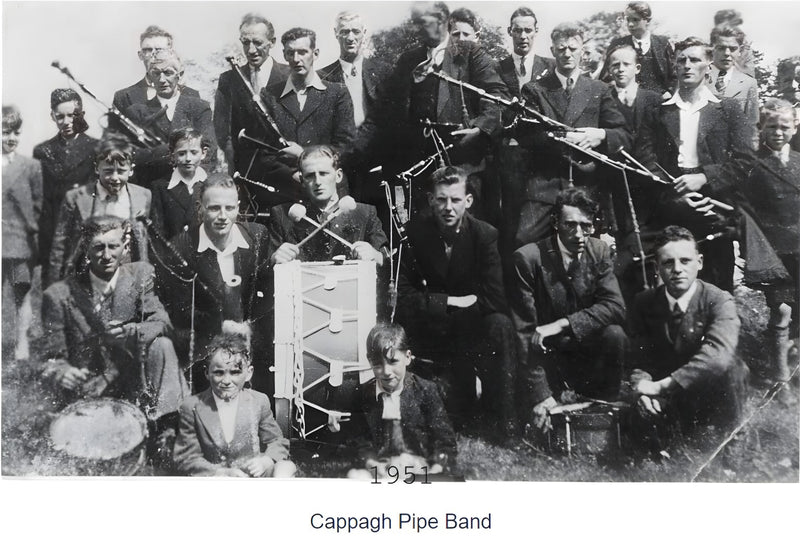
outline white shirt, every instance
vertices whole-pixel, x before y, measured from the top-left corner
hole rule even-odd
[[[96,276],[91,270],[89,273],[90,282],[92,289],[92,295],[95,311],[99,312],[103,302],[114,292],[119,276],[119,268],[108,282]]]
[[[363,99],[364,95],[363,84],[363,57],[358,56],[353,63],[340,59],[338,59],[344,75],[344,82],[351,97],[354,109],[354,114],[355,126],[358,127],[362,124],[365,118]],[[353,68],[356,70],[356,75],[352,76]]]
[[[620,101],[624,104],[631,106],[635,100],[639,86],[637,82],[633,81],[625,88],[620,88],[615,85],[617,95]]]
[[[403,389],[403,383],[401,382],[397,389],[391,393],[388,392],[383,389],[379,381],[376,380],[376,400],[379,400],[383,394],[384,396],[384,402],[382,415],[382,419],[401,419],[400,402],[400,395]]]
[[[251,83],[253,86],[255,92],[258,93],[268,83],[274,63],[272,57],[268,57],[262,64],[260,67],[250,66]]]
[[[635,48],[639,48],[644,55],[649,51],[651,46],[651,42],[650,33],[646,32],[640,40],[632,36],[633,43]]]
[[[197,252],[201,253],[210,248],[216,252],[217,260],[223,280],[230,286],[235,286],[241,283],[241,278],[235,275],[234,253],[240,248],[250,248],[237,225],[234,225],[231,229],[229,241],[225,249],[221,250],[215,246],[208,236],[204,225],[200,224],[199,237]]]
[[[127,187],[124,187],[118,196],[116,201],[107,201],[110,195],[104,187],[98,182],[95,187],[96,196],[95,211],[95,216],[99,216],[104,214],[114,216],[119,218],[128,219],[131,217],[131,208],[130,199]]]
[[[682,168],[695,168],[701,166],[697,152],[697,143],[699,128],[700,110],[710,102],[716,103],[721,102],[706,85],[701,85],[699,89],[700,99],[693,103],[685,102],[677,91],[672,97],[662,104],[667,105],[675,104],[679,108],[680,131],[680,141],[678,159],[678,165]]]
[[[307,86],[301,90],[297,90],[295,87],[291,77],[289,77],[282,93],[281,94],[281,98],[294,91],[297,96],[301,112],[303,110],[307,97],[307,91],[309,87],[313,87],[319,90],[325,90],[326,87],[318,75],[314,72],[311,82],[307,84]]]
[[[780,151],[772,150],[772,154],[780,160],[783,165],[787,164],[789,160],[790,150],[791,148],[789,143],[785,143]]]
[[[531,52],[524,57],[512,52],[512,57],[516,74],[519,81],[520,90],[524,84],[531,81],[532,77],[534,54]],[[527,74],[523,75],[520,72],[520,68],[521,60],[524,65],[526,73]]]
[[[2,166],[6,166],[10,164],[15,160],[16,152],[11,152],[6,154],[2,154]]]
[[[555,70],[555,73],[561,84],[563,89],[567,89],[568,80],[571,79],[572,81],[572,85],[573,89],[578,78],[581,72],[580,68],[576,68],[569,76],[565,76],[561,74],[558,70]]]
[[[146,92],[146,98],[148,101],[151,100],[157,96],[156,90],[153,84],[145,74],[145,81],[147,85]]]
[[[560,238],[561,237],[556,236],[557,243],[564,265],[565,270],[568,269],[574,259],[580,259],[582,253],[580,253],[575,256],[564,246]]]
[[[197,167],[195,174],[191,180],[185,180],[181,175],[177,166],[173,171],[167,189],[170,190],[182,183],[186,186],[190,194],[192,194],[194,185],[198,182],[206,180],[207,174],[205,170],[201,167]]]
[[[449,42],[449,33],[443,42],[435,47],[427,49],[427,60],[433,60],[433,66],[439,66],[442,64],[446,48]]]
[[[677,303],[682,312],[686,313],[690,302],[697,289],[697,281],[695,280],[687,291],[680,297],[676,299],[669,292],[665,290],[666,297],[669,305],[670,310],[674,310],[675,303]]]
[[[180,93],[177,89],[175,93],[171,98],[167,99],[159,96],[158,99],[162,107],[166,107],[166,111],[165,113],[169,121],[172,121],[174,117],[176,106],[180,96]]]
[[[239,395],[231,400],[224,400],[220,398],[212,391],[212,393],[217,409],[224,438],[229,445],[234,437],[236,420],[239,402]]]

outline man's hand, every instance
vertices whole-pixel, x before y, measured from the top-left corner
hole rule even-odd
[[[448,296],[447,301],[447,305],[452,307],[463,308],[467,308],[473,305],[477,302],[477,296],[472,294],[464,296]]]
[[[465,147],[469,147],[477,143],[480,137],[481,130],[477,127],[473,127],[471,128],[460,129],[450,132],[451,136],[462,136],[459,142],[459,146]]]
[[[533,426],[545,433],[546,432],[552,429],[549,413],[549,410],[557,406],[558,405],[555,399],[552,396],[535,405],[532,411],[533,415]]]
[[[551,323],[539,326],[535,330],[531,342],[535,346],[539,346],[544,351],[546,351],[544,344],[545,339],[560,334],[569,327],[569,321],[565,317]]]
[[[291,141],[286,148],[281,149],[280,154],[283,158],[292,159],[296,160],[302,154],[303,150],[302,146],[295,142]]]
[[[707,182],[707,178],[705,174],[701,173],[696,173],[694,174],[686,174],[680,176],[674,180],[675,189],[678,193],[691,192],[696,192],[702,188]]]
[[[639,414],[643,417],[655,416],[661,414],[661,407],[658,400],[645,395],[643,395],[638,398],[636,406]]]
[[[645,379],[640,380],[634,387],[634,391],[640,395],[651,396],[662,396],[667,394],[674,387],[675,383],[671,376],[668,376],[663,379],[658,381],[652,381]]]
[[[299,254],[299,247],[296,245],[291,243],[285,242],[276,250],[271,259],[274,264],[281,264],[290,262],[296,259]]]
[[[689,192],[680,196],[680,201],[685,203],[697,212],[701,213],[705,216],[716,216],[716,214],[713,210],[713,205],[709,197],[705,197],[696,192]]]
[[[243,471],[251,477],[267,477],[271,475],[275,465],[275,461],[271,458],[265,455],[259,455],[246,460],[240,467],[242,471]]]
[[[105,337],[108,342],[123,341],[136,333],[136,325],[132,323],[123,324],[118,321],[109,321],[106,326],[107,329],[105,333]]]
[[[601,144],[606,138],[606,132],[604,129],[589,127],[583,127],[585,128],[580,128],[576,131],[571,131],[566,133],[566,140],[578,146],[583,149],[595,148]]]
[[[70,365],[60,378],[59,382],[62,387],[69,390],[78,390],[89,379],[91,375],[88,369],[84,368],[79,369]]]
[[[383,255],[372,247],[367,241],[358,241],[353,244],[353,252],[358,260],[372,261],[376,262],[380,266],[383,262]]]

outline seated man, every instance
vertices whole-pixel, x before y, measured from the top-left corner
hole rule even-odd
[[[548,410],[558,405],[557,398],[566,403],[574,394],[609,400],[618,396],[627,341],[622,325],[625,319],[625,306],[613,268],[610,249],[605,242],[591,237],[599,206],[582,189],[572,188],[559,193],[554,210],[555,235],[549,239],[523,246],[513,254],[518,282],[513,314],[520,342],[522,367],[520,372],[525,413],[532,407],[532,425],[546,431],[549,427]]]
[[[406,370],[413,358],[404,328],[396,324],[382,323],[372,328],[367,339],[367,357],[372,367],[375,378],[363,385],[359,396],[360,408],[354,419],[354,425],[363,427],[363,435],[369,438],[368,447],[361,450],[365,468],[371,471],[372,467],[378,467],[377,475],[385,475],[386,464],[391,464],[400,468],[414,467],[413,473],[423,473],[422,467],[427,467],[427,474],[436,474],[453,469],[456,464],[456,439],[436,384]],[[339,429],[335,419],[332,424],[334,429]]]
[[[168,315],[154,292],[154,270],[150,264],[139,262],[122,264],[129,251],[130,227],[129,221],[111,216],[89,218],[83,228],[80,244],[86,255],[88,265],[44,291],[42,303],[43,335],[36,345],[43,368],[43,375],[55,384],[64,403],[80,397],[115,397],[139,403],[149,419],[163,425],[160,430],[177,426],[177,412],[184,396],[189,394],[169,335],[172,329]]]
[[[695,239],[687,229],[669,225],[662,231],[655,244],[657,269],[665,285],[639,293],[632,309],[631,330],[632,346],[630,383],[637,401],[635,416],[646,423],[658,423],[665,417],[675,419],[685,427],[699,422],[720,425],[732,424],[738,419],[746,398],[747,367],[736,355],[740,324],[733,296],[714,286],[697,279],[698,272],[703,266],[703,256],[699,253]]]
[[[376,261],[380,266],[389,243],[382,229],[375,207],[356,202],[354,210],[341,211],[335,220],[326,225],[330,233],[320,232],[301,247],[297,245],[316,228],[307,220],[294,221],[290,214],[291,204],[278,205],[271,210],[269,232],[272,252],[270,260],[272,264],[286,263],[296,259],[303,261],[327,261],[338,255],[346,255],[353,259]],[[320,223],[324,222],[328,214],[341,204],[337,188],[343,177],[338,154],[329,146],[313,146],[304,150],[299,159],[300,173],[308,206],[305,210],[306,216]],[[345,245],[338,236],[352,245]]]
[[[210,388],[187,399],[180,408],[180,427],[174,450],[175,465],[180,473],[195,476],[261,477],[292,477],[297,469],[289,459],[289,446],[272,414],[269,398],[264,394],[244,387],[253,375],[247,340],[238,335],[223,334],[215,337],[210,343],[205,374],[210,384]]]
[[[413,257],[405,252],[398,284],[397,320],[408,330],[420,353],[443,367],[445,371],[442,375],[452,375],[453,392],[446,392],[448,410],[458,425],[465,425],[469,414],[474,411],[475,387],[475,367],[482,383],[483,398],[502,442],[516,433],[516,408],[514,402],[514,378],[516,366],[516,343],[504,291],[500,259],[497,247],[497,229],[471,216],[468,212],[474,198],[468,190],[465,171],[457,167],[446,167],[433,172],[428,198],[431,211],[416,215],[408,226],[409,247],[413,249]]]

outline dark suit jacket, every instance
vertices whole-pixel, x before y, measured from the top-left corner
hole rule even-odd
[[[325,227],[350,242],[365,241],[379,251],[389,245],[374,206],[357,203],[355,210],[342,214]],[[270,249],[268,253],[269,257],[285,242],[296,244],[301,241],[316,228],[305,220],[294,223],[287,213],[292,204],[284,204],[272,208],[270,215],[269,230]],[[319,233],[300,248],[299,261],[327,261],[338,255],[350,256],[350,249],[325,233]],[[309,207],[308,214],[310,218],[315,219],[314,207]]]
[[[521,91],[513,57],[510,55],[498,61],[498,74],[506,85],[509,95],[513,97],[521,98]],[[546,73],[554,70],[555,64],[554,59],[542,57],[534,55],[532,70],[532,81],[537,81],[546,75]]]
[[[423,457],[432,464],[439,463],[446,467],[448,460],[451,465],[455,463],[457,448],[455,436],[436,384],[407,371],[403,383],[403,389],[400,395],[401,426],[405,445],[410,453]],[[360,387],[358,398],[360,405],[360,411],[356,418],[356,426],[359,420],[363,420],[371,443],[371,449],[364,450],[362,456],[376,458],[384,442],[383,400],[376,397],[376,380],[373,379]]]
[[[413,219],[408,228],[409,246],[404,250],[403,265],[398,282],[399,295],[397,309],[398,321],[411,332],[432,339],[473,329],[480,324],[481,317],[494,313],[508,313],[508,308],[503,285],[501,263],[497,245],[498,233],[494,227],[465,213],[461,230],[454,240],[449,261],[446,256],[444,243],[434,219],[430,214],[423,213]],[[463,296],[471,294],[477,297],[477,303],[467,309],[447,308],[447,296]]]
[[[256,149],[255,145],[247,141],[239,142],[238,137],[239,132],[244,128],[249,136],[269,142],[276,142],[276,137],[271,130],[267,130],[261,121],[261,115],[253,101],[252,96],[238,74],[232,70],[228,70],[220,75],[217,90],[215,95],[214,116],[213,120],[217,143],[224,149],[231,146],[237,156],[246,150],[246,160],[249,161],[251,155]],[[273,62],[272,69],[266,87],[287,81],[290,71],[288,65]],[[250,68],[248,64],[240,68],[246,78],[250,79]],[[239,164],[241,158],[237,157],[237,169]]]
[[[330,145],[340,150],[347,149],[355,137],[355,127],[352,103],[349,93],[343,84],[324,82],[325,90],[308,88],[306,102],[301,112],[297,98],[293,91],[281,98],[286,81],[264,87],[261,93],[261,97],[283,136],[286,140],[295,142],[303,147],[322,144]]]
[[[99,141],[82,133],[67,143],[59,134],[33,148],[33,158],[39,160],[42,167],[43,204],[39,224],[40,263],[44,266],[48,264],[58,214],[65,195],[68,190],[76,188],[96,178],[94,163],[94,150]]]
[[[145,78],[128,87],[114,92],[113,105],[120,111],[124,113],[132,104],[142,104],[148,102],[147,95],[148,84]],[[186,96],[199,98],[199,93],[194,89],[184,85],[181,89],[181,94]]]
[[[154,180],[151,187],[152,197],[152,208],[151,219],[156,230],[168,240],[173,238],[183,231],[185,226],[197,226],[197,213],[195,209],[192,196],[187,190],[185,184],[180,183],[175,187],[167,190],[170,178]]]
[[[33,345],[41,362],[45,362],[49,359],[64,359],[73,367],[86,368],[95,373],[102,373],[104,364],[100,348],[102,344],[108,351],[109,359],[121,371],[121,380],[131,385],[140,385],[140,347],[150,345],[157,337],[171,335],[171,325],[168,315],[154,292],[155,271],[149,263],[136,262],[121,265],[117,282],[112,295],[106,299],[98,312],[94,307],[92,288],[88,272],[72,275],[44,290],[42,302],[42,314],[43,336]],[[111,320],[136,324],[136,333],[121,341],[110,344],[103,339],[102,334]],[[47,362],[44,367],[45,373],[54,373],[64,362]]]
[[[673,92],[676,86],[677,80],[674,66],[675,58],[675,51],[667,36],[657,35],[651,34],[651,50],[655,59],[655,75],[659,83],[659,87],[651,90],[658,92],[661,96],[666,91]],[[631,34],[623,37],[613,38],[606,51],[611,51],[616,47],[620,45],[627,45],[633,47],[633,39]],[[603,81],[611,81],[607,58],[601,72],[599,79]]]
[[[512,315],[520,339],[521,362],[534,368],[530,386],[533,401],[539,402],[551,395],[544,370],[533,362],[533,353],[530,343],[536,328],[566,317],[570,324],[569,333],[579,343],[599,333],[609,325],[623,325],[625,320],[625,305],[614,272],[610,249],[605,242],[589,237],[584,251],[581,255],[577,273],[571,278],[567,274],[555,236],[539,242],[527,244],[515,251],[513,257],[517,283],[512,289],[515,293]]]
[[[96,215],[95,209],[96,201],[96,181],[67,192],[59,214],[49,261],[48,277],[45,281],[45,286],[64,278],[72,271],[74,254],[79,243],[82,225],[89,218]],[[151,206],[151,191],[134,184],[127,184],[131,210],[130,215],[133,239],[131,243],[131,261],[148,261],[147,245],[148,241],[146,227],[136,218],[149,217]]]
[[[14,161],[2,168],[2,258],[37,259],[37,238],[42,205],[42,171],[39,161],[15,153]]]
[[[213,475],[218,468],[235,467],[251,457],[262,454],[276,461],[286,460],[289,456],[289,441],[284,438],[271,410],[269,399],[265,394],[249,389],[240,391],[233,439],[230,443],[226,443],[212,390],[208,389],[187,399],[180,408],[180,424],[174,448],[174,460],[180,473],[190,475]]]

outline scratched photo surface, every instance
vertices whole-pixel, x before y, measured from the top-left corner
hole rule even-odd
[[[800,224],[800,145],[796,132],[800,107],[800,7],[784,2],[649,2],[649,16],[620,2],[105,2],[3,2],[2,476],[272,476],[419,484],[440,481],[635,482],[798,482],[798,292]],[[687,228],[665,243],[657,237],[669,224]],[[390,326],[371,336],[375,323],[402,325],[405,335]]]

